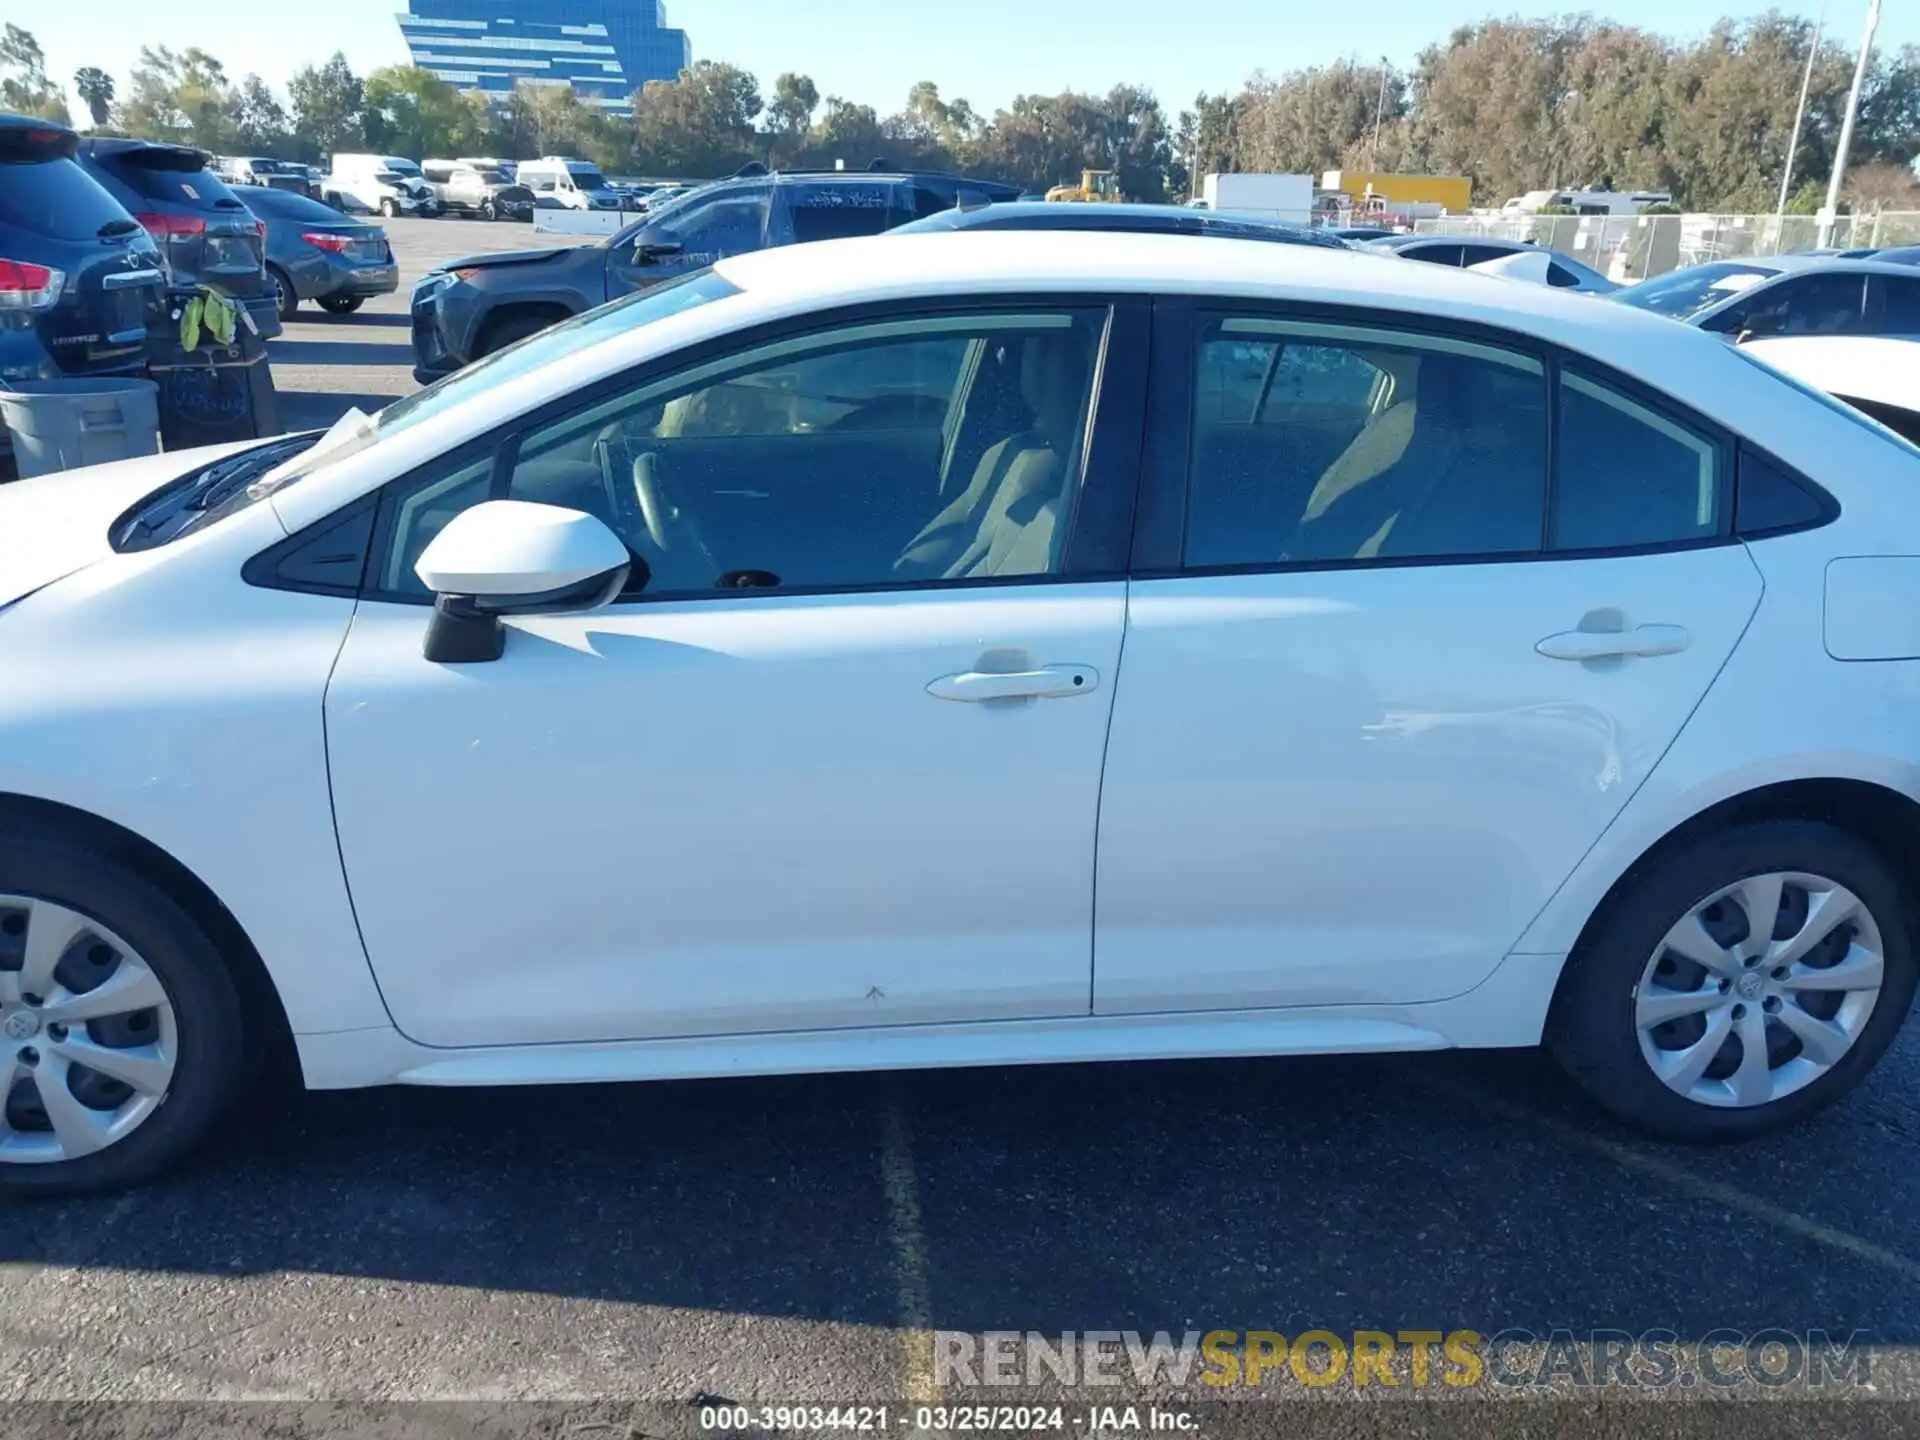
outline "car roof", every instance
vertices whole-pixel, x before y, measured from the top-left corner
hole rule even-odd
[[[102,157],[139,153],[163,153],[183,158],[195,157],[203,169],[213,159],[208,152],[195,147],[168,142],[131,138],[83,138],[80,143],[82,153]]]
[[[1516,253],[1548,248],[1531,243],[1498,236],[1460,234],[1413,234],[1392,236],[1362,242],[1375,248],[1397,250],[1425,244],[1470,244],[1511,251]]]
[[[942,211],[899,228],[903,232],[988,229],[1060,230],[1203,235],[1346,248],[1346,242],[1303,225],[1253,215],[1205,211],[1182,206],[1100,202],[1065,204],[1044,202],[1014,201]]]
[[[1695,362],[1723,346],[1717,338],[1675,339],[1673,321],[1626,306],[1599,306],[1583,294],[1429,265],[1383,266],[1359,248],[1290,245],[1223,237],[1209,243],[1205,268],[1196,268],[1190,236],[986,229],[917,235],[900,233],[769,249],[724,259],[714,268],[771,316],[911,296],[980,292],[1183,293],[1386,308],[1440,320],[1479,321],[1562,344],[1632,371],[1642,370],[1636,358],[1640,350],[1689,351]],[[937,244],[937,261],[926,255]]]
[[[1910,273],[1910,266],[1869,257],[1849,258],[1841,256],[1795,252],[1766,256],[1721,257],[1730,262],[1769,267],[1782,274],[1817,270],[1866,273]]]

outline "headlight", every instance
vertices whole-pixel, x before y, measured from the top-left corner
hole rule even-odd
[[[416,283],[411,294],[411,303],[417,304],[433,298],[442,290],[455,282],[456,276],[450,272],[440,271],[428,274]]]

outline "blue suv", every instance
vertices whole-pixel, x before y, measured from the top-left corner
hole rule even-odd
[[[75,162],[78,136],[69,128],[31,117],[0,115],[0,381],[54,380],[64,376],[106,376],[143,373],[149,358],[149,329],[162,319],[166,283],[162,258],[147,231]]]

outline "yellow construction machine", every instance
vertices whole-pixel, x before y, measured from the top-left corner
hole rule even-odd
[[[1055,186],[1047,192],[1046,199],[1050,202],[1121,202],[1125,199],[1120,190],[1116,174],[1112,170],[1083,170],[1079,184]]]

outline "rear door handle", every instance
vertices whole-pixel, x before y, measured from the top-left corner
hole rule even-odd
[[[928,693],[940,699],[975,703],[1003,700],[1057,698],[1090,693],[1098,687],[1098,672],[1087,666],[1061,665],[1008,673],[968,671],[936,679],[927,686]]]
[[[1687,647],[1690,638],[1684,627],[1664,624],[1645,624],[1630,630],[1596,631],[1573,630],[1550,636],[1537,643],[1536,652],[1547,658],[1574,661],[1587,661],[1625,657],[1648,658],[1679,653]]]

